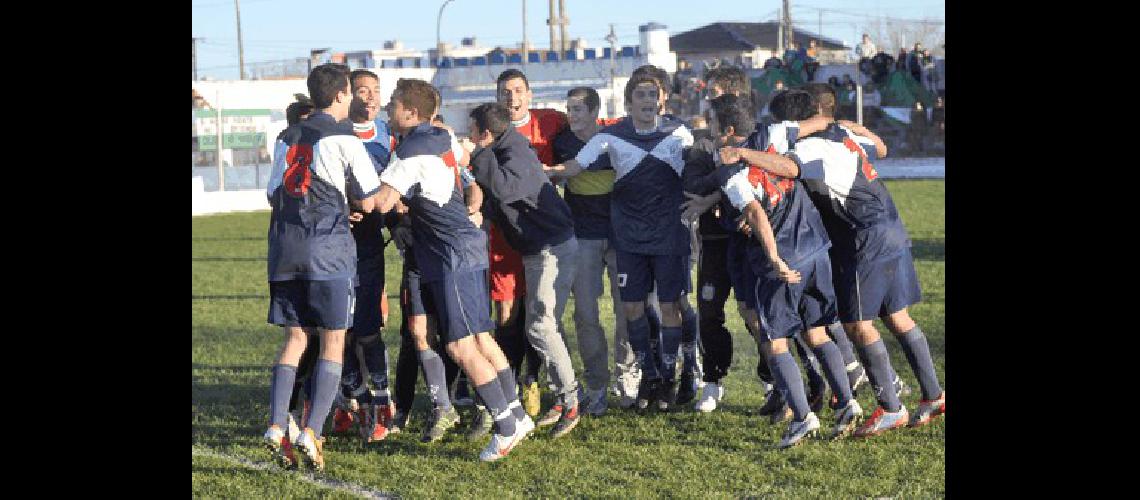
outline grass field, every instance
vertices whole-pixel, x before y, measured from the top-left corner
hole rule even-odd
[[[480,463],[476,456],[486,441],[468,442],[457,432],[430,446],[417,442],[428,404],[421,380],[409,431],[366,446],[354,437],[330,436],[326,446],[327,472],[316,477],[405,497],[717,497],[882,497],[924,498],[945,496],[944,419],[922,428],[897,430],[869,440],[809,441],[783,452],[774,448],[784,428],[754,415],[763,401],[754,372],[757,356],[756,345],[747,335],[730,299],[728,327],[734,334],[734,365],[724,381],[727,396],[715,412],[703,415],[687,407],[681,412],[640,417],[619,408],[611,395],[611,411],[599,419],[586,416],[572,433],[556,441],[540,430],[504,460],[492,464]],[[268,297],[265,265],[268,212],[193,217],[192,228],[192,494],[196,497],[352,497],[352,493],[312,482],[306,474],[254,466],[270,462],[259,441],[268,421],[270,367],[281,340],[280,328],[266,324]],[[925,300],[910,310],[927,335],[939,375],[944,379],[945,313],[945,182],[932,180],[886,181],[910,233]],[[903,401],[911,410],[918,404],[918,385],[895,339],[886,339],[894,367],[915,391]],[[383,334],[393,364],[398,350],[398,301],[391,300],[390,324]],[[572,318],[573,298],[564,317],[568,342],[578,373],[581,367]],[[393,244],[388,247],[388,283],[397,283],[400,263]],[[608,299],[599,305],[611,340],[613,318]],[[875,404],[869,391],[861,390],[859,400],[869,415]],[[825,407],[819,418],[825,427],[833,423],[833,412]],[[461,408],[464,430],[471,410]]]

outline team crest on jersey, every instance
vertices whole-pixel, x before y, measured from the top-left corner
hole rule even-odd
[[[302,197],[306,195],[311,183],[311,171],[310,167],[313,159],[312,144],[299,143],[290,146],[286,154],[286,163],[289,165],[284,175],[284,186],[288,195],[295,197]]]
[[[878,176],[877,172],[863,150],[849,137],[845,137],[843,143],[849,150],[858,154],[860,158],[859,163],[863,173],[867,180],[871,181],[875,180]]]

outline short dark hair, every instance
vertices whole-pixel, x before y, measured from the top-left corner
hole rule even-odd
[[[354,91],[356,87],[356,79],[362,76],[366,76],[374,79],[379,81],[378,75],[371,71],[366,69],[358,69],[351,72],[349,76],[350,82]]]
[[[835,89],[828,85],[819,83],[810,83],[803,86],[803,90],[809,92],[819,107],[820,111],[824,116],[833,117],[836,115],[837,101],[837,95]]]
[[[474,121],[477,128],[477,132],[490,131],[493,137],[497,139],[511,127],[510,113],[507,107],[501,104],[495,102],[481,104],[472,110],[469,115]]]
[[[659,81],[662,87],[667,87],[667,85],[671,80],[666,71],[652,64],[645,64],[635,69],[631,74],[631,78],[644,74],[650,75]]]
[[[420,118],[424,121],[429,121],[435,113],[436,103],[436,96],[434,86],[423,80],[402,78],[397,81],[396,90],[393,95],[393,99],[399,101],[404,107],[416,110]]]
[[[335,100],[337,93],[350,88],[348,76],[350,72],[349,67],[343,64],[330,63],[320,65],[312,69],[307,79],[307,88],[316,108],[322,109],[330,107]]]
[[[624,91],[624,96],[627,103],[633,100],[632,99],[633,90],[639,85],[643,83],[652,83],[657,87],[659,92],[664,92],[664,83],[656,77],[646,72],[639,74],[635,73],[627,82]]]
[[[312,112],[314,108],[313,101],[303,94],[295,94],[296,101],[288,105],[285,112],[288,125],[295,125],[299,123],[302,115],[306,115]]]
[[[515,68],[511,68],[500,73],[496,81],[496,92],[500,88],[503,83],[512,79],[519,78],[523,80],[528,90],[530,89],[529,82],[527,78],[523,72]]]
[[[811,117],[816,113],[817,101],[810,93],[802,89],[792,89],[776,93],[769,104],[769,109],[773,118],[777,121],[793,120],[794,121],[805,120]]]
[[[722,66],[709,70],[706,74],[706,80],[710,87],[715,84],[721,87],[724,92],[739,95],[743,95],[750,87],[747,76],[743,70],[739,68],[730,66]]]
[[[600,109],[600,97],[596,90],[590,87],[580,86],[568,90],[567,98],[583,98],[585,103],[590,111],[594,111]]]
[[[727,92],[710,101],[710,110],[715,114],[720,130],[711,131],[715,134],[721,134],[728,126],[732,126],[734,130],[734,135],[743,136],[749,136],[755,129],[754,114],[750,100]]]

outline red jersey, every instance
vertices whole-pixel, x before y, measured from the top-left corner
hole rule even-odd
[[[515,128],[518,132],[528,139],[534,148],[540,161],[546,165],[553,165],[553,140],[560,130],[568,124],[565,114],[555,109],[530,109],[529,121]]]

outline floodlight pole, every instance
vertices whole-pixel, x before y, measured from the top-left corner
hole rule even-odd
[[[436,46],[437,52],[436,65],[438,66],[442,60],[441,30],[441,24],[442,14],[446,5],[455,0],[445,0],[441,6],[437,18],[437,41]]]

